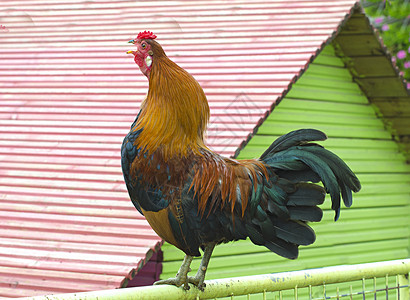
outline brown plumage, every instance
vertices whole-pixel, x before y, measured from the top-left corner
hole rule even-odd
[[[336,212],[336,220],[339,215],[341,196],[348,207],[352,204],[352,191],[360,190],[360,183],[354,174],[340,158],[311,141],[327,139],[322,132],[311,129],[304,129],[292,132],[277,139],[259,159],[249,160],[236,160],[223,157],[207,148],[204,139],[206,127],[209,119],[209,109],[206,97],[198,82],[187,72],[169,59],[151,32],[142,32],[132,42],[137,47],[136,51],[130,51],[143,74],[149,79],[149,89],[138,116],[124,140],[122,148],[122,169],[131,200],[161,238],[174,245],[187,254],[176,278],[158,282],[188,287],[190,282],[202,290],[206,270],[214,246],[221,243],[248,238],[257,245],[262,245],[282,256],[293,259],[298,256],[298,245],[308,245],[314,242],[315,234],[306,222],[320,220],[323,212],[316,206],[323,203],[326,191],[332,196],[332,207]],[[192,257],[200,255],[199,248],[204,250],[201,265],[195,277],[187,277]],[[313,184],[321,180],[325,188]]]
[[[194,168],[194,176],[190,188],[194,187],[194,195],[198,200],[198,208],[202,218],[208,207],[208,215],[216,209],[221,209],[228,205],[232,214],[233,219],[235,215],[234,210],[239,194],[241,201],[241,216],[243,216],[247,207],[249,196],[252,190],[256,190],[258,179],[257,173],[262,174],[267,179],[269,179],[266,168],[263,163],[256,160],[236,160],[222,157],[215,155],[211,152],[207,152],[200,161]]]

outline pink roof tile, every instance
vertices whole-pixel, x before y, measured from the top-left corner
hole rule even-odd
[[[127,42],[142,30],[152,30],[170,57],[196,77],[207,94],[212,113],[208,138],[209,145],[222,154],[231,156],[294,77],[336,29],[354,4],[355,0],[332,0],[212,1],[112,1],[104,0],[90,1],[74,0],[58,1],[40,0],[32,1],[2,0],[0,6],[0,88],[0,296],[13,297],[52,293],[96,290],[119,287],[129,273],[143,265],[149,251],[158,248],[161,241],[129,201],[120,167],[120,145],[132,122],[147,91],[147,82],[126,52],[131,47]]]

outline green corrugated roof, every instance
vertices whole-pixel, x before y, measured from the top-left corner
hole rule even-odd
[[[332,45],[327,45],[258,129],[256,134],[240,153],[239,158],[257,158],[279,136],[295,129],[304,128],[314,128],[325,131],[330,138],[322,144],[342,157],[357,174],[362,183],[362,191],[355,195],[353,207],[349,209],[342,209],[340,220],[334,223],[329,199],[323,204],[324,214],[322,222],[312,225],[317,234],[317,241],[309,247],[302,247],[298,260],[292,261],[280,257],[263,247],[255,246],[249,241],[241,241],[218,246],[214,252],[207,275],[208,279],[295,270],[322,266],[403,258],[409,257],[410,205],[410,167],[395,141],[357,83],[356,84],[342,60],[336,54]],[[174,247],[166,244],[163,248],[164,252],[164,260],[162,278],[173,277],[180,266],[184,254]],[[192,269],[197,268],[200,260],[196,259],[192,265]]]

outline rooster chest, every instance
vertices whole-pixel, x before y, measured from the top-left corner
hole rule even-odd
[[[147,211],[143,210],[143,213],[146,219],[155,232],[163,239],[168,242],[180,248],[180,245],[177,240],[176,240],[170,224],[168,214],[169,216],[169,207],[164,209],[156,212]]]

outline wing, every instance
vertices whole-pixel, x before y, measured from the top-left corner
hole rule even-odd
[[[174,160],[165,162],[161,159],[161,155],[157,153],[150,155],[135,146],[135,140],[139,138],[140,130],[134,130],[135,121],[131,130],[125,138],[122,145],[121,152],[121,160],[123,173],[128,192],[132,202],[139,212],[144,215],[146,219],[157,234],[163,239],[179,248],[188,254],[195,256],[200,256],[198,240],[186,220],[182,206],[182,199],[186,202],[187,197],[192,196],[190,193],[184,193],[185,184],[184,180],[189,174],[190,164],[189,160]]]
[[[121,162],[124,179],[131,201],[139,212],[143,214],[142,208],[146,211],[158,211],[167,207],[169,204],[162,192],[157,186],[144,184],[143,178],[146,174],[139,172],[131,172],[131,166],[135,160],[142,159],[139,155],[144,155],[141,150],[135,145],[135,141],[138,137],[141,131],[139,130],[135,131],[133,130],[136,122],[139,116],[139,113],[131,127],[131,130],[124,139],[121,149]]]

